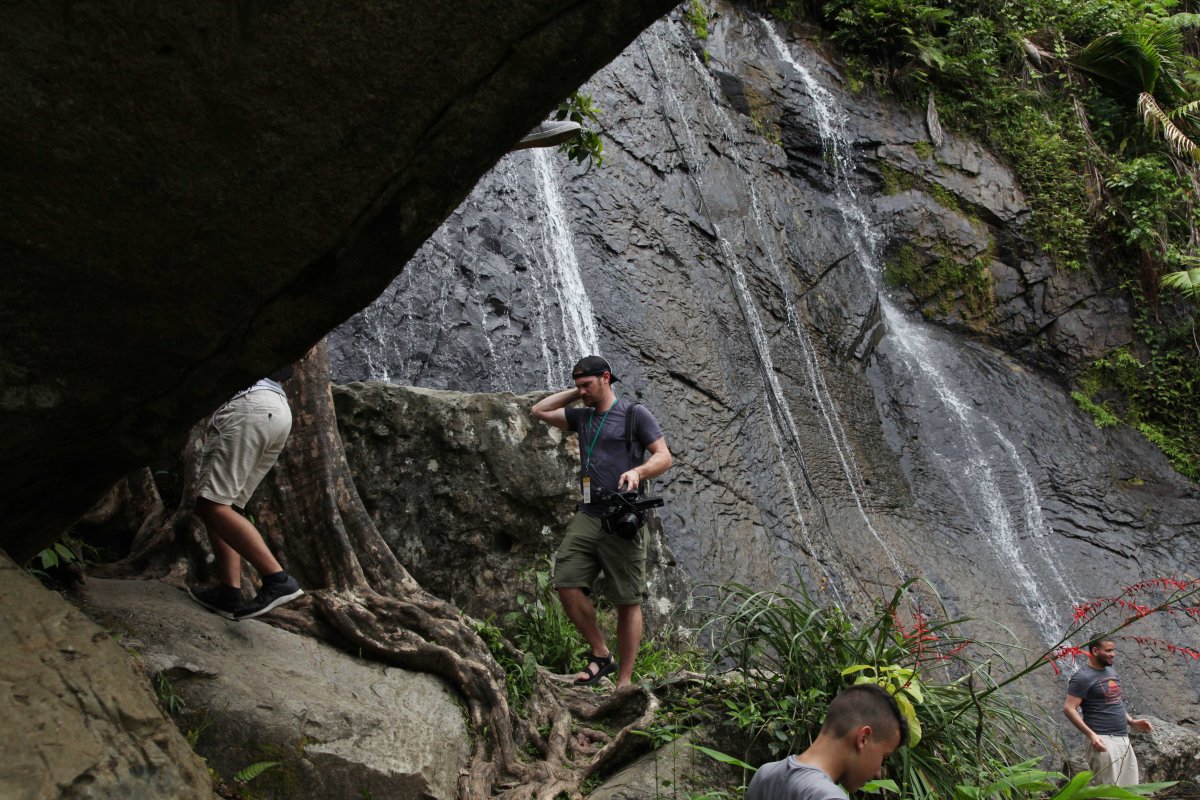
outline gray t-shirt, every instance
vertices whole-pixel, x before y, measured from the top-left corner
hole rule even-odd
[[[816,767],[799,763],[793,755],[782,760],[765,764],[758,769],[748,787],[745,796],[745,800],[846,800],[847,795],[825,772]]]
[[[1098,671],[1086,663],[1070,679],[1067,690],[1069,696],[1082,699],[1080,708],[1085,724],[1097,734],[1119,736],[1128,735],[1128,725],[1121,684],[1114,670],[1110,666]]]
[[[634,406],[632,401],[620,397],[607,415],[592,408],[565,408],[568,430],[578,433],[581,464],[579,483],[581,493],[584,470],[591,478],[593,496],[599,486],[609,491],[616,491],[620,474],[639,465],[630,462],[625,437],[625,421],[630,408],[634,407],[637,420],[635,438],[643,450],[663,436],[663,432],[651,412],[643,405]],[[580,503],[580,509],[592,516],[602,516],[594,507]]]

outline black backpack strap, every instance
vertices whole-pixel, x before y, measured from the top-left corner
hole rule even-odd
[[[625,435],[628,458],[631,465],[634,469],[644,463],[645,457],[645,449],[641,447],[640,442],[636,439],[637,421],[636,408],[642,404],[638,401],[634,401],[627,410],[625,421]],[[647,480],[642,480],[638,488],[643,494],[647,491],[649,483]]]

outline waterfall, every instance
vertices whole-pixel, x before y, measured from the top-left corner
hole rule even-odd
[[[893,349],[920,388],[931,392],[947,415],[958,440],[954,454],[929,453],[998,560],[1009,569],[1028,602],[1028,610],[1047,646],[1058,641],[1064,621],[1047,601],[1028,554],[1020,546],[1023,537],[1035,540],[1037,558],[1068,601],[1079,597],[1055,566],[1055,556],[1045,539],[1046,525],[1035,486],[1016,448],[995,423],[961,395],[951,378],[970,368],[950,347],[938,344],[926,325],[909,318],[881,291],[880,303],[888,333],[883,343]],[[780,58],[792,67],[810,96],[822,143],[832,165],[835,181],[835,201],[863,272],[877,291],[881,282],[877,234],[855,192],[851,176],[856,165],[842,114],[833,95],[818,83],[806,67],[796,61],[769,21],[760,21]],[[1011,476],[1020,487],[1020,498],[1005,497],[1000,476]]]
[[[859,516],[888,559],[898,577],[904,579],[907,575],[894,551],[876,529],[863,504],[861,475],[822,373],[815,350],[793,302],[794,288],[777,261],[775,253],[779,247],[765,218],[752,175],[734,147],[729,150],[733,163],[743,175],[752,213],[749,219],[784,303],[789,331],[799,346],[801,362],[817,408],[825,425]],[[778,428],[785,432],[801,471],[805,471],[799,431],[789,402],[780,383],[760,317],[739,261],[728,241],[717,230],[723,260],[729,270],[731,283],[751,336],[767,388],[768,406],[775,414],[772,425],[783,458]],[[731,144],[737,144],[736,131],[720,100],[713,78],[693,53],[688,61],[706,88],[711,107],[720,124],[723,135]],[[665,91],[675,104],[685,136],[689,167],[702,199],[704,194],[698,152],[684,108],[671,89],[671,81],[664,81]],[[789,467],[784,459],[783,463],[797,516],[800,512]],[[677,38],[676,49],[687,50]],[[672,36],[679,36],[674,28],[670,28]],[[798,516],[801,526],[806,528],[803,518]],[[709,219],[716,230],[717,221]]]
[[[553,278],[551,282],[560,309],[562,333],[573,345],[577,358],[587,354],[599,354],[599,345],[591,304],[585,289],[558,183],[551,166],[551,155],[544,149],[535,149],[533,153],[534,166],[545,209],[542,242],[544,263]]]
[[[739,260],[729,242],[721,233],[719,223],[709,214],[709,222],[712,226],[742,315],[746,323],[764,385],[768,418],[780,460],[780,465],[791,496],[795,523],[799,528],[803,543],[802,550],[831,585],[835,585],[831,576],[818,558],[810,540],[808,527],[801,510],[795,482],[786,456],[780,428],[785,430],[790,448],[803,473],[805,468],[798,429],[774,366],[769,343]],[[703,183],[699,177],[702,171],[702,160],[683,105],[673,89],[674,80],[660,79],[665,101],[674,106],[684,133],[683,153],[688,172],[696,186],[702,208],[705,194]],[[670,70],[669,58],[660,50],[660,62],[665,72]],[[665,123],[674,135],[668,108]],[[656,37],[652,40],[662,49],[662,42]],[[650,58],[652,68],[654,59]]]

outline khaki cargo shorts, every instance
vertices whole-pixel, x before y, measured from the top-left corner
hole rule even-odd
[[[283,448],[291,428],[292,416],[287,400],[274,391],[256,390],[231,400],[214,413],[207,428],[201,465],[197,483],[197,494],[216,503],[243,508],[276,461]]]
[[[601,569],[608,580],[607,596],[615,605],[641,605],[646,595],[645,563],[646,559],[645,541],[649,530],[644,526],[636,539],[632,541],[604,532],[601,520],[579,511],[571,520],[555,557],[553,585],[557,588],[581,588],[590,593]]]

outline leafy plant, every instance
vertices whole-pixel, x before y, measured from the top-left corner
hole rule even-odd
[[[206,709],[200,716],[199,720],[185,731],[184,736],[190,746],[194,751],[203,735],[213,723]]]
[[[1162,285],[1176,290],[1200,304],[1200,267],[1192,267],[1188,269],[1178,271],[1164,275],[1161,281]]]
[[[518,649],[552,672],[563,674],[574,669],[586,646],[560,604],[551,585],[550,565],[546,563],[529,574],[534,584],[533,593],[521,593],[516,600],[520,611],[508,613],[503,619],[503,627],[509,631],[514,644]]]
[[[694,35],[700,40],[706,40],[709,34],[708,27],[709,15],[701,0],[690,0],[684,6],[683,11],[684,17],[692,27]]]
[[[1072,391],[1071,396],[1079,406],[1083,410],[1090,414],[1098,428],[1111,427],[1120,424],[1120,419],[1102,403],[1093,401],[1089,396],[1081,391]]]
[[[475,627],[478,634],[488,646],[497,663],[504,672],[509,706],[519,713],[525,702],[532,693],[534,676],[537,668],[537,662],[531,654],[520,652],[506,641],[502,630],[490,620],[478,621]]]
[[[915,705],[923,702],[923,693],[916,669],[902,667],[896,664],[882,665],[859,664],[848,667],[841,672],[843,676],[861,673],[854,682],[855,684],[872,683],[883,687],[895,698],[899,707],[909,726],[909,734],[908,747],[915,747],[921,739],[921,728]]]
[[[587,162],[589,171],[594,167],[602,166],[604,159],[603,153],[604,147],[599,134],[593,127],[599,125],[599,115],[603,111],[596,106],[592,97],[587,94],[575,92],[560,104],[554,115],[555,120],[570,120],[581,125],[579,136],[561,145],[559,150],[565,153],[569,159],[581,164]]]
[[[682,672],[697,672],[704,668],[705,656],[681,636],[668,637],[652,632],[644,637],[640,646],[635,664],[633,678],[635,682],[662,680]]]
[[[1017,743],[1030,736],[1039,737],[1040,726],[1012,700],[993,692],[985,697],[982,690],[996,686],[990,674],[997,661],[1004,662],[997,648],[957,636],[953,631],[962,620],[935,622],[918,608],[907,612],[901,608],[914,583],[908,582],[865,623],[855,623],[838,608],[817,603],[800,587],[793,596],[772,592],[756,592],[736,583],[717,588],[716,612],[707,627],[713,642],[715,660],[731,668],[731,677],[716,685],[728,723],[750,734],[752,741],[775,756],[805,750],[818,733],[828,701],[855,677],[884,683],[906,700],[922,731],[920,741],[896,753],[893,778],[914,798],[950,797],[956,785],[975,778],[989,765],[1024,760]],[[986,661],[968,657],[968,648],[987,656]]]
[[[182,711],[185,706],[183,699],[177,692],[168,676],[163,672],[158,672],[154,678],[154,685],[156,696],[162,706],[168,713],[175,715]]]
[[[996,779],[985,785],[963,784],[956,786],[955,800],[989,800],[996,797],[1005,800],[1015,797],[1044,797],[1050,800],[1091,800],[1101,798],[1111,798],[1115,800],[1131,800],[1169,788],[1178,782],[1153,783],[1127,787],[1090,784],[1094,774],[1084,770],[1069,780],[1062,773],[1038,769],[1036,758],[1015,765],[1000,768]],[[1061,788],[1055,789],[1061,782]]]
[[[58,542],[40,551],[27,563],[26,568],[30,573],[40,578],[47,578],[47,571],[67,564],[88,563],[85,554],[86,547],[83,542],[69,534],[65,534]]]

